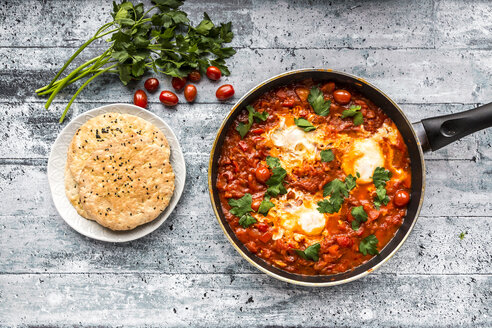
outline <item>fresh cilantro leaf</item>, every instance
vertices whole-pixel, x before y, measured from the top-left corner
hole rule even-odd
[[[324,162],[329,162],[333,161],[335,157],[332,150],[330,149],[326,150],[322,150],[320,153],[321,161]]]
[[[243,215],[238,222],[243,228],[246,228],[257,222],[257,220],[248,213],[248,214]]]
[[[316,243],[306,248],[304,251],[300,250],[295,250],[295,251],[298,255],[304,259],[309,260],[315,261],[315,262],[319,260],[320,243]]]
[[[349,191],[355,188],[356,186],[356,181],[360,176],[361,175],[357,172],[355,177],[350,174],[345,178],[345,183]]]
[[[258,212],[264,215],[266,217],[269,211],[269,210],[275,206],[273,202],[270,201],[270,197],[269,195],[265,195],[264,198],[260,204],[259,209],[258,207]]]
[[[234,215],[241,218],[243,216],[254,210],[251,208],[252,202],[252,195],[248,193],[246,193],[242,198],[235,200],[237,199],[230,199],[228,202],[231,207],[230,211],[229,212]]]
[[[316,129],[309,121],[303,118],[295,118],[294,120],[296,125],[300,128],[304,130],[306,132],[308,132]]]
[[[465,232],[461,232],[459,235],[460,240],[463,240],[468,233],[466,230]]]
[[[329,100],[325,101],[324,98],[323,92],[317,87],[313,87],[310,91],[310,93],[308,97],[308,101],[312,107],[315,113],[321,116],[326,116],[329,114],[329,110],[331,105],[331,101]]]
[[[374,172],[372,178],[374,184],[376,188],[376,196],[374,200],[374,204],[375,208],[379,210],[382,204],[387,205],[389,201],[389,197],[387,196],[387,192],[385,188],[386,186],[386,182],[390,180],[391,176],[391,172],[383,167],[377,167]]]
[[[374,200],[374,204],[376,209],[379,210],[382,204],[387,205],[389,201],[389,197],[387,196],[387,192],[385,188],[386,187],[381,186],[376,189],[376,197]]]
[[[274,157],[268,156],[266,160],[267,164],[270,168],[272,172],[271,177],[265,182],[269,187],[266,192],[273,197],[283,194],[288,193],[283,184],[283,181],[287,173],[285,169],[281,167],[279,159]]]
[[[343,203],[344,199],[339,196],[334,196],[336,197],[330,197],[330,199],[329,200],[325,199],[321,201],[317,202],[318,208],[317,206],[317,210],[321,213],[331,213],[329,214],[338,213]]]
[[[281,163],[279,159],[275,157],[269,156],[267,156],[266,161],[267,165],[272,169],[277,167],[281,167]]]
[[[277,167],[272,169],[272,175],[266,183],[269,187],[267,190],[267,193],[274,197],[278,196],[279,195],[287,193],[287,191],[283,184],[283,181],[286,175],[286,170],[281,167]]]
[[[350,106],[349,110],[344,110],[342,113],[342,118],[351,117],[353,117],[353,121],[355,127],[356,126],[363,124],[364,121],[362,113],[360,112],[361,108],[361,106],[351,105],[353,106]]]
[[[349,196],[349,191],[356,187],[356,178],[351,175],[346,177],[345,181],[341,181],[340,179],[335,179],[326,184],[323,188],[323,197],[331,196],[328,200],[326,199],[318,202],[318,208],[317,208],[320,213],[329,213],[331,214],[339,212],[345,198]]]
[[[379,252],[377,248],[378,240],[375,235],[370,235],[363,239],[362,239],[359,245],[359,251],[364,255],[371,254],[369,255],[374,255],[379,254]]]
[[[392,175],[390,171],[385,169],[384,167],[377,167],[374,172],[372,177],[374,185],[377,187],[381,187],[380,186],[384,187],[386,186],[386,182],[389,181]]]
[[[354,218],[354,220],[352,222],[352,226],[353,230],[357,231],[359,228],[361,223],[366,222],[368,217],[367,213],[364,211],[363,206],[360,206],[352,208],[351,213]]]
[[[243,139],[251,127],[253,123],[253,119],[254,120],[258,122],[261,121],[265,121],[268,117],[268,113],[266,112],[256,112],[254,108],[249,105],[245,108],[248,110],[248,123],[244,123],[240,122],[239,123],[236,129]]]

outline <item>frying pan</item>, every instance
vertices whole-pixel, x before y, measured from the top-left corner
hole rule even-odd
[[[429,118],[413,124],[408,119],[399,106],[380,90],[363,79],[346,73],[325,69],[301,69],[287,72],[271,78],[253,88],[237,102],[223,122],[218,132],[211,152],[208,175],[209,191],[213,208],[219,223],[228,239],[239,253],[249,262],[260,270],[271,276],[280,280],[295,284],[311,286],[331,286],[349,282],[363,277],[379,267],[395,254],[408,237],[417,219],[424,199],[425,181],[425,166],[423,152],[440,149],[448,144],[476,131],[492,126],[492,103],[470,110],[454,114]],[[332,81],[338,84],[349,85],[377,105],[394,121],[406,143],[411,161],[412,185],[411,197],[403,223],[390,242],[381,250],[379,254],[363,264],[347,272],[330,275],[321,275],[311,276],[292,273],[284,271],[267,263],[262,259],[249,251],[238,239],[226,220],[222,211],[217,189],[215,185],[219,157],[224,140],[228,130],[240,112],[247,106],[266,92],[274,88],[305,79],[312,79],[316,81]]]

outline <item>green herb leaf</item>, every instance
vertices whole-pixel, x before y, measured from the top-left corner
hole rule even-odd
[[[266,217],[269,211],[269,210],[275,206],[273,202],[270,201],[270,197],[269,195],[265,195],[264,198],[260,204],[259,209],[258,207],[258,212],[264,215]]]
[[[281,167],[279,159],[274,157],[268,156],[266,160],[267,164],[271,168],[272,173],[271,177],[265,182],[269,187],[266,192],[273,197],[283,194],[287,193],[287,191],[283,184],[283,181],[287,173],[285,169]]]
[[[331,105],[331,101],[329,100],[325,101],[324,98],[323,92],[317,87],[313,87],[310,91],[310,93],[307,100],[310,104],[315,112],[317,114],[321,116],[326,116],[328,115],[330,111],[329,110]]]
[[[248,213],[248,214],[243,215],[238,222],[243,228],[247,228],[253,224],[257,222],[257,220]]]
[[[265,121],[268,117],[268,113],[266,112],[256,112],[254,108],[249,105],[245,108],[248,110],[248,123],[244,123],[240,122],[236,128],[237,132],[238,131],[242,139],[247,133],[252,125],[254,120],[258,122],[261,121]]]
[[[306,248],[304,251],[300,250],[295,250],[296,254],[298,255],[304,259],[309,260],[315,261],[315,262],[319,260],[320,243],[316,243]]]
[[[364,121],[362,113],[360,112],[361,108],[361,106],[351,105],[353,106],[350,106],[349,110],[344,110],[342,113],[342,118],[351,117],[353,117],[353,122],[355,126],[357,126],[363,124]]]
[[[332,150],[330,149],[326,150],[322,150],[320,153],[321,161],[324,162],[329,162],[333,161],[335,157]]]
[[[461,232],[459,235],[459,239],[462,240],[463,240],[468,233],[466,230],[465,232]]]
[[[385,188],[386,186],[386,182],[390,180],[391,176],[391,172],[383,167],[377,167],[374,172],[372,178],[374,184],[376,188],[376,196],[374,200],[374,204],[375,208],[379,210],[382,204],[387,205],[389,201],[389,197],[387,196],[387,192]]]
[[[281,163],[279,159],[275,157],[269,156],[267,156],[266,161],[267,165],[272,169],[277,167],[281,167]]]
[[[252,203],[252,195],[248,193],[246,193],[242,198],[235,200],[237,199],[230,199],[228,202],[231,207],[232,208],[228,211],[232,214],[240,218],[246,214],[253,211],[251,207]]]
[[[386,187],[386,182],[389,181],[392,175],[390,171],[385,169],[384,167],[377,167],[374,172],[372,178],[374,184],[377,188],[383,186],[381,187]]]
[[[357,172],[355,177],[350,174],[346,177],[345,182],[346,185],[348,190],[350,191],[356,187],[356,181],[360,176],[361,175]]]
[[[379,254],[379,252],[377,248],[378,240],[375,235],[370,235],[360,241],[359,247],[359,251],[364,255],[371,254],[369,255],[374,255]]]
[[[366,222],[368,217],[367,213],[364,211],[363,206],[360,206],[352,208],[351,213],[354,218],[354,220],[352,222],[352,226],[353,230],[357,231],[359,228],[361,223]]]
[[[302,129],[306,132],[308,132],[316,129],[309,121],[303,118],[295,118],[294,120],[296,125]]]
[[[318,206],[317,210],[321,213],[329,213],[331,214],[339,212],[345,198],[349,196],[349,191],[356,187],[356,178],[349,174],[343,182],[339,179],[335,179],[328,183],[323,187],[323,197],[330,196],[329,200],[325,199],[317,203]]]

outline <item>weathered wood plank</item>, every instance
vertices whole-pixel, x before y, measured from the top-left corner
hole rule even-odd
[[[159,230],[139,240],[122,245],[94,241],[80,235],[63,222],[59,216],[0,216],[0,248],[3,254],[8,254],[0,264],[0,273],[60,273],[111,272],[126,273],[130,272],[151,273],[208,273],[219,274],[242,273],[260,273],[237,253],[224,236],[210,209],[195,213],[172,215]],[[492,218],[472,217],[422,217],[418,221],[411,235],[404,245],[394,257],[373,274],[389,273],[426,275],[433,274],[481,274],[490,273],[492,245],[490,236],[483,236],[482,232],[492,229]],[[462,241],[458,237],[461,232],[468,232]]]
[[[435,6],[435,32],[436,34],[435,47],[445,49],[460,47],[461,48],[473,48],[490,49],[492,44],[492,13],[490,6],[490,1],[484,0],[465,2],[458,0],[437,0]]]
[[[477,161],[427,161],[427,182],[425,200],[422,212],[422,216],[492,216],[492,191],[490,161],[477,159]],[[44,166],[34,162],[34,166],[24,165],[0,165],[0,179],[4,181],[0,187],[0,199],[9,206],[2,209],[4,215],[31,215],[44,216],[56,214],[52,202]],[[199,212],[210,207],[207,182],[208,155],[194,154],[184,154],[187,165],[187,180],[180,204],[176,209],[176,214],[188,214],[193,213],[190,209],[196,208]]]
[[[63,104],[55,104],[48,112],[38,103],[17,103],[15,104],[4,104],[3,109],[4,115],[0,116],[0,131],[5,131],[0,137],[0,148],[4,151],[0,154],[0,158],[46,158],[54,141],[61,130],[67,123],[60,125],[57,120],[64,108]],[[218,129],[231,108],[230,104],[205,104],[181,105],[176,109],[169,109],[157,103],[149,104],[149,109],[161,117],[172,126],[180,141],[184,152],[189,153],[209,154]],[[485,145],[478,147],[488,140],[487,133],[483,135],[473,135],[455,143],[437,152],[424,155],[428,159],[458,159],[471,160],[490,149]],[[431,105],[411,105],[406,104],[401,107],[413,122],[434,115],[442,115],[462,111],[471,107],[471,105],[445,104]],[[101,105],[100,103],[75,103],[69,118]]]
[[[42,275],[0,275],[0,316],[4,325],[101,325],[120,325],[131,326],[152,325],[170,327],[207,327],[294,326],[301,325],[309,327],[332,326],[356,327],[367,326],[390,327],[400,326],[417,327],[490,327],[490,288],[492,281],[491,275],[437,276],[417,276],[371,275],[361,280],[337,287],[320,289],[292,286],[264,275],[225,275],[191,274],[187,275],[143,274],[102,274]]]
[[[214,92],[219,84],[232,83],[236,90],[235,100],[260,82],[275,75],[289,70],[310,67],[320,67],[336,69],[352,73],[365,78],[387,92],[396,101],[402,103],[481,103],[490,102],[491,87],[489,82],[492,78],[492,52],[482,50],[456,50],[443,52],[439,50],[427,49],[386,50],[382,49],[353,51],[349,49],[299,49],[295,50],[283,49],[239,49],[238,53],[229,61],[232,75],[213,84],[205,79],[198,85],[198,95],[197,102],[208,103],[217,103]],[[4,91],[0,96],[0,102],[24,102],[29,101],[44,102],[34,95],[34,90],[45,84],[73,52],[73,49],[30,49],[26,55],[26,49],[8,48],[0,48],[0,89]],[[136,88],[142,88],[142,82],[124,87],[116,77],[109,76],[95,81],[78,96],[78,102],[93,101],[126,102],[131,98]],[[58,101],[66,104],[76,89],[68,88],[60,93]],[[161,78],[162,90],[171,88],[169,79]],[[86,58],[96,54],[92,48]],[[152,101],[157,101],[157,95],[150,97]],[[228,102],[234,103],[234,98]]]
[[[270,2],[258,1],[227,1],[227,5],[221,0],[209,1],[202,0],[184,3],[183,9],[190,14],[190,18],[195,24],[202,19],[202,14],[205,10],[215,22],[232,21],[235,35],[232,45],[236,47],[264,47],[295,48],[300,47],[319,48],[323,47],[334,48],[348,47],[355,48],[406,48],[410,47],[430,48],[434,45],[433,24],[433,6],[431,0],[399,3],[383,0],[367,2],[361,1],[336,1],[328,3],[324,1],[314,1],[309,3],[280,1],[273,7]],[[6,29],[0,40],[1,47],[35,47],[78,46],[93,35],[99,27],[110,20],[111,3],[106,1],[69,1],[65,2],[51,1],[35,2],[28,6],[21,0],[12,1],[0,8],[0,15],[6,19],[2,25]],[[146,8],[150,8],[149,1],[145,1]]]

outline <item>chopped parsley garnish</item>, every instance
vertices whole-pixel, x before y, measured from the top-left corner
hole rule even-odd
[[[295,118],[294,120],[296,125],[300,128],[304,130],[306,132],[308,132],[316,129],[316,127],[312,125],[309,121],[303,118]]]
[[[359,229],[361,223],[366,222],[368,217],[367,213],[364,211],[363,206],[360,206],[352,208],[351,213],[354,218],[354,220],[352,222],[352,229],[356,231]]]
[[[345,182],[346,185],[349,191],[355,188],[356,186],[356,181],[360,176],[361,175],[357,172],[355,177],[350,174],[346,177]]]
[[[345,198],[349,196],[349,191],[356,187],[356,179],[353,175],[346,176],[345,183],[339,179],[335,179],[328,183],[323,187],[323,196],[325,197],[330,196],[330,198],[318,202],[317,205],[320,207],[317,208],[320,213],[329,213],[331,214],[339,212]],[[355,175],[359,176],[358,174]]]
[[[362,107],[357,105],[354,105],[350,106],[349,110],[344,110],[342,113],[342,118],[351,117],[353,117],[353,122],[354,126],[357,126],[363,124],[364,121],[362,113],[360,112],[361,108]]]
[[[390,180],[391,176],[391,172],[389,170],[385,170],[384,167],[377,167],[374,172],[372,178],[374,184],[376,188],[376,196],[374,200],[374,204],[375,208],[379,210],[382,204],[387,205],[389,201],[385,187],[386,187],[386,182]]]
[[[253,211],[251,207],[252,203],[252,194],[246,193],[242,198],[238,199],[230,199],[228,202],[231,207],[229,212],[234,215],[240,218],[239,224],[245,228],[246,228],[255,223],[256,223],[256,219],[253,218],[249,213]]]
[[[244,215],[240,218],[239,223],[243,228],[246,228],[257,222],[257,220],[248,213]]]
[[[460,240],[463,240],[468,233],[466,230],[465,232],[461,232],[459,235]]]
[[[295,250],[296,254],[298,255],[304,259],[308,260],[317,261],[319,260],[320,243],[316,243],[306,248],[304,251],[300,250]]]
[[[371,255],[375,255],[379,254],[379,252],[377,248],[378,240],[375,235],[370,235],[363,239],[362,239],[359,245],[359,251],[364,255],[370,254]]]
[[[244,123],[240,122],[236,128],[237,132],[238,131],[242,139],[247,134],[253,123],[253,120],[257,121],[257,122],[266,120],[268,116],[267,112],[260,113],[255,111],[255,110],[252,106],[248,105],[246,108],[248,111],[248,123]]]
[[[275,197],[279,195],[287,193],[287,191],[283,184],[283,181],[287,173],[285,169],[281,167],[279,159],[274,157],[268,156],[266,160],[267,165],[271,168],[272,174],[270,178],[265,182],[269,186],[267,192],[270,196]]]
[[[275,206],[273,202],[270,201],[270,197],[269,195],[265,195],[264,198],[260,204],[259,209],[258,207],[258,212],[264,215],[266,217],[269,211],[269,210]]]
[[[330,111],[329,110],[331,105],[331,101],[329,100],[325,101],[324,98],[323,92],[317,87],[313,87],[310,91],[310,93],[308,97],[308,101],[312,107],[315,113],[321,116],[326,116],[328,115]]]
[[[320,153],[321,161],[324,162],[329,162],[333,161],[335,157],[332,150],[330,149],[326,150],[322,150]]]

